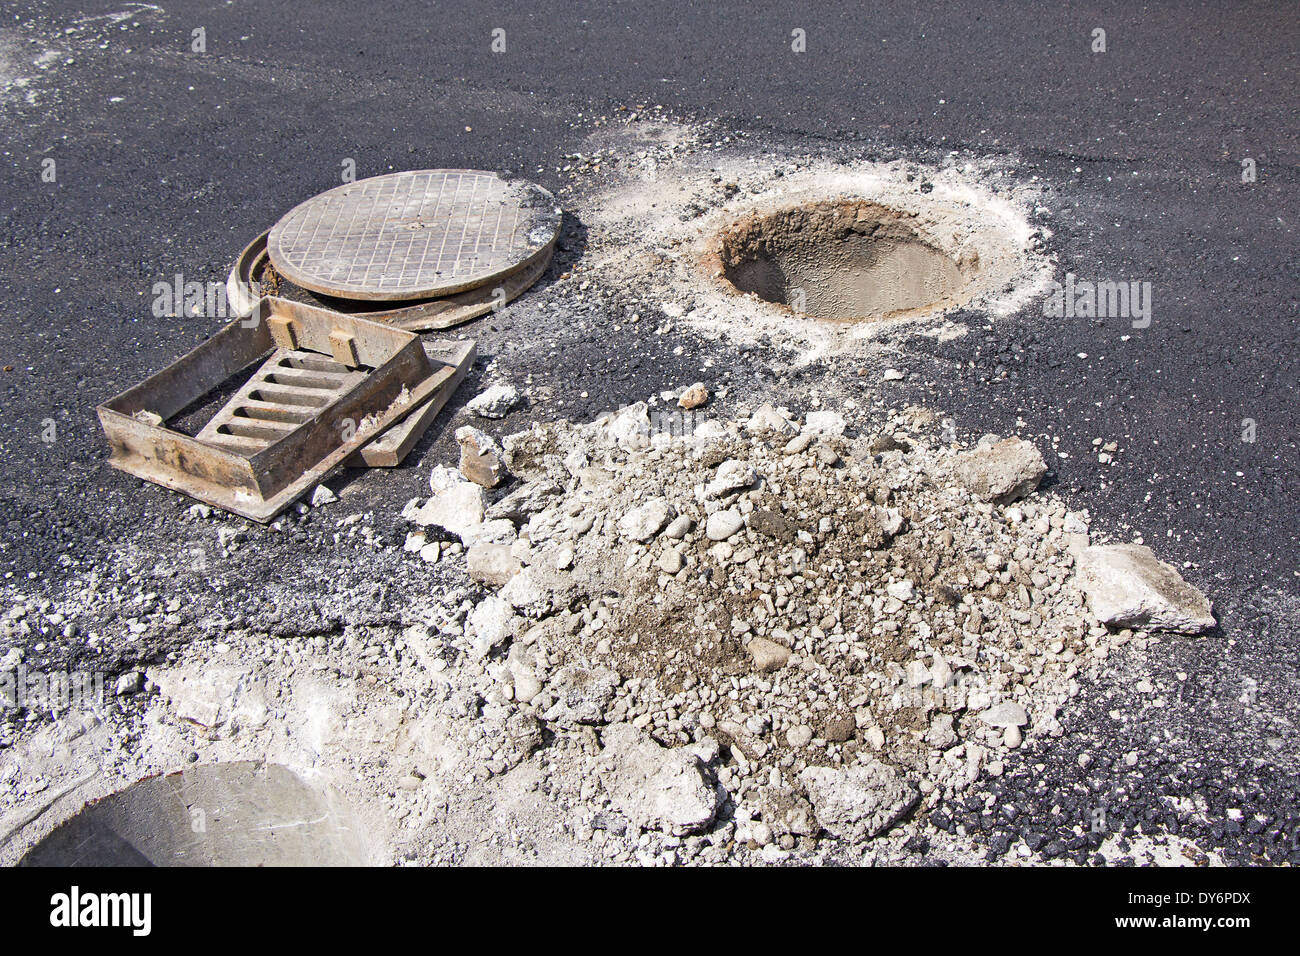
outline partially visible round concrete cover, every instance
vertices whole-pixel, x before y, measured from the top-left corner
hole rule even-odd
[[[189,768],[185,771],[149,778],[91,804],[50,833],[21,859],[19,866],[275,866],[364,865],[369,862],[364,833],[355,815],[331,790],[312,787],[284,766],[254,762],[234,762]]]
[[[276,269],[294,284],[321,294],[363,300],[404,300],[442,296],[475,288],[513,273],[549,251],[558,234],[562,215],[549,191],[524,180],[507,180],[494,173],[475,170],[449,169],[399,172],[348,183],[314,197],[291,210],[269,231],[268,254]]]

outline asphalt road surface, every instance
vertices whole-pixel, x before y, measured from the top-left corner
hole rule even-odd
[[[597,118],[624,108],[655,108],[763,143],[833,155],[937,160],[950,151],[1012,159],[1044,185],[1058,272],[1153,283],[1153,324],[1137,335],[1122,320],[1046,319],[1038,305],[956,341],[906,340],[952,371],[943,387],[908,397],[945,406],[965,433],[1021,431],[1060,438],[1049,459],[1057,489],[1115,535],[1139,534],[1212,598],[1222,627],[1208,637],[1156,645],[1140,666],[1168,706],[1127,722],[1110,715],[1138,709],[1131,684],[1088,688],[1051,756],[1026,752],[998,783],[1000,812],[955,805],[935,823],[962,821],[985,834],[994,858],[1019,834],[1051,856],[1089,861],[1092,846],[1068,829],[1086,805],[1106,805],[1112,827],[1181,832],[1232,861],[1300,859],[1296,721],[1300,721],[1300,580],[1296,223],[1300,220],[1299,9],[1295,3],[1080,3],[1054,10],[1035,2],[819,4],[815,11],[771,3],[291,3],[22,3],[0,7],[0,304],[0,457],[1,572],[10,586],[55,599],[80,575],[126,550],[143,569],[190,533],[178,498],[109,470],[93,407],[212,334],[220,319],[155,317],[150,289],[175,274],[221,282],[236,252],[284,210],[337,182],[343,157],[364,176],[401,168],[462,167],[514,171],[564,195],[563,157],[581,149]],[[249,548],[221,571],[224,584],[193,590],[197,627],[216,613],[235,623],[290,619],[321,608],[331,567],[308,521],[279,545]],[[625,335],[573,341],[558,365],[512,350],[509,311],[475,326],[485,353],[591,399],[564,407],[578,418],[656,391],[677,360]],[[359,480],[358,500],[395,511],[422,487],[415,468]],[[303,609],[258,607],[260,581],[306,579]],[[556,270],[581,256],[581,223],[569,223]],[[122,670],[167,650],[151,640],[115,658]],[[75,660],[76,646],[30,646],[31,659]],[[1098,467],[1095,437],[1119,440],[1116,464]],[[718,360],[763,367],[763,354],[718,354]],[[352,598],[383,598],[357,571]],[[1119,758],[1134,749],[1145,755],[1136,773]],[[1086,749],[1101,759],[1086,772],[1074,757]],[[1201,798],[1214,821],[1179,806]],[[793,30],[805,31],[806,53],[792,52]],[[1105,29],[1106,52],[1093,52],[1095,28]],[[494,30],[504,30],[505,52],[492,52]]]

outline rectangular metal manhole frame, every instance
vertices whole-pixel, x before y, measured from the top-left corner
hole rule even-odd
[[[346,464],[351,467],[397,467],[429,427],[468,373],[476,357],[476,340],[460,340],[430,339],[423,342],[425,353],[435,371],[434,378],[439,382],[433,395],[421,406],[410,413],[348,459]]]
[[[400,419],[424,405],[446,379],[432,368],[417,336],[385,325],[273,297],[265,297],[249,316],[235,320],[178,361],[98,407],[97,412],[111,447],[110,466],[264,524]],[[279,347],[331,355],[341,364],[372,369],[360,383],[265,449],[250,454],[208,443],[166,427],[165,422]]]

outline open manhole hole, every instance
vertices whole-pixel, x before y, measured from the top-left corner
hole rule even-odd
[[[355,866],[370,863],[364,831],[357,817],[332,790],[312,786],[284,766],[254,762],[234,762],[195,767],[167,775],[147,778],[85,807],[34,846],[18,864],[28,866]]]
[[[735,221],[720,232],[716,251],[722,275],[736,290],[788,308],[796,314],[831,321],[871,321],[902,314],[948,307],[978,264],[977,256],[968,253],[960,264],[913,226],[913,215],[867,200],[826,200],[789,207]]]

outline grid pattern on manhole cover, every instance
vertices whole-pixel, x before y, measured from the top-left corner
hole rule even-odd
[[[527,182],[508,182],[493,173],[473,170],[429,170],[388,174],[334,188],[295,207],[271,229],[267,251],[276,268],[292,282],[318,293],[367,300],[394,300],[440,296],[474,288],[520,268],[548,247],[558,232],[560,216],[549,193]]]

